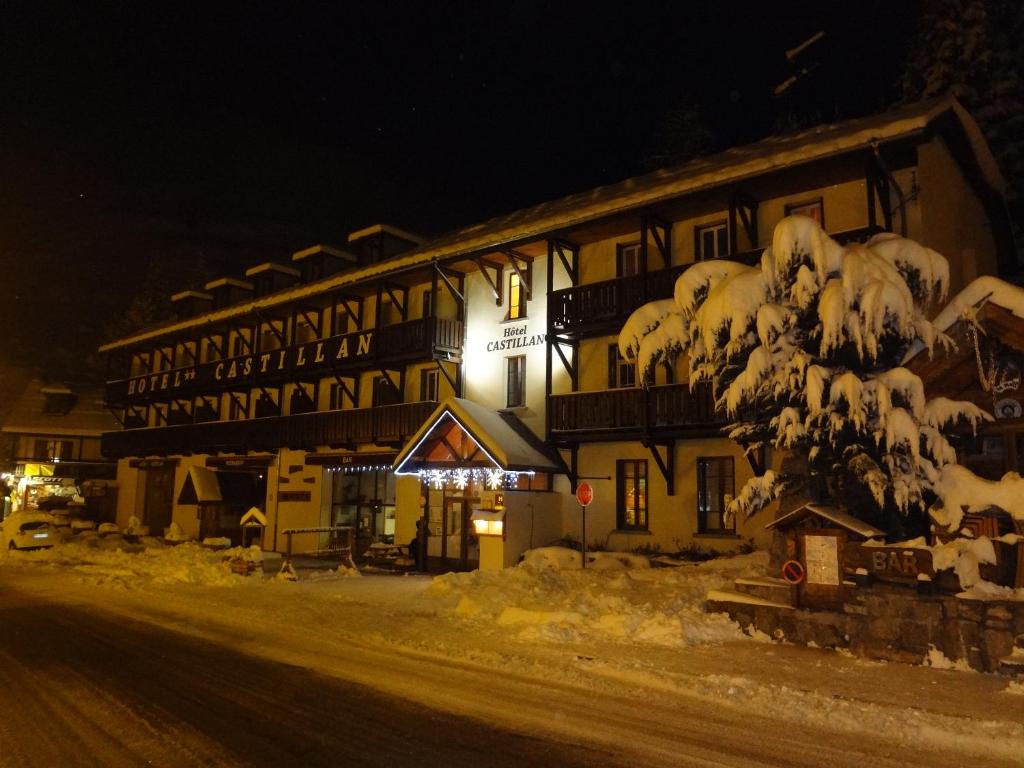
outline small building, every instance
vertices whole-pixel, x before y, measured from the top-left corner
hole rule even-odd
[[[116,462],[104,456],[101,449],[101,436],[118,426],[116,419],[104,406],[102,388],[88,384],[48,382],[32,377],[13,401],[0,430],[7,442],[8,465],[5,469],[15,477],[15,508],[32,508],[49,494],[79,492],[88,480],[96,505],[113,513],[114,480],[116,476]]]

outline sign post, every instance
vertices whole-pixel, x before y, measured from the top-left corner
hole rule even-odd
[[[584,482],[577,485],[576,498],[581,505],[582,525],[581,537],[582,549],[582,567],[585,568],[587,559],[586,528],[586,507],[593,501],[594,495],[592,486],[588,483]]]

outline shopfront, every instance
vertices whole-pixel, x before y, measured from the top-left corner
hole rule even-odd
[[[389,453],[310,454],[306,459],[306,464],[322,466],[320,527],[352,527],[355,531],[355,556],[359,557],[374,543],[395,544],[396,522],[395,477],[390,465],[397,454]],[[321,543],[322,548],[330,543],[326,541]]]

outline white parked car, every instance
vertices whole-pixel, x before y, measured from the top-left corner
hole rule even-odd
[[[51,547],[59,543],[60,539],[59,533],[52,523],[45,519],[32,518],[23,520],[9,519],[5,521],[3,529],[3,539],[6,540],[8,549],[13,550],[26,550]]]

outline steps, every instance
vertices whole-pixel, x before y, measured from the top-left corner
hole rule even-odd
[[[782,579],[769,577],[756,577],[754,578],[737,578],[734,583],[735,591],[741,594],[756,597],[774,604],[796,607],[797,597],[796,587]]]

